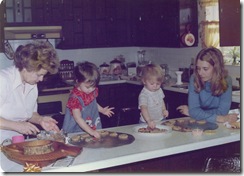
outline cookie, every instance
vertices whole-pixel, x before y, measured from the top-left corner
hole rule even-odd
[[[180,131],[182,128],[183,127],[177,126],[173,126],[172,129],[176,131]]]
[[[79,135],[74,135],[76,136],[72,136],[71,139],[73,142],[80,142],[81,136]]]
[[[122,140],[127,140],[128,139],[128,135],[126,134],[121,134],[117,137]]]
[[[108,135],[112,137],[117,137],[118,135],[118,133],[117,132],[113,132]]]
[[[105,130],[101,130],[103,131],[99,131],[100,135],[103,137],[107,136],[108,134],[109,136],[109,132]]]
[[[196,123],[201,124],[206,124],[206,120],[200,120],[196,121]]]
[[[195,119],[191,119],[190,118],[189,123],[195,123],[197,121]]]

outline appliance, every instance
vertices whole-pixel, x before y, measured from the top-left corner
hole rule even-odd
[[[20,27],[4,27],[4,39],[7,40],[14,40],[31,39],[57,39],[62,37],[62,26],[22,26]]]

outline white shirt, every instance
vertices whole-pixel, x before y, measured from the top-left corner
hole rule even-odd
[[[15,66],[12,66],[8,68],[0,71],[0,117],[1,117],[8,120],[17,121],[25,121],[32,117],[33,112],[37,112],[37,102],[38,94],[37,85],[31,85],[27,83],[23,84],[21,78],[20,72],[19,71]],[[2,141],[7,138],[11,138],[14,134],[15,135],[19,133],[13,131],[0,129],[1,141],[2,143]]]
[[[140,93],[139,98],[139,108],[140,110],[140,106],[144,105],[147,106],[149,114],[152,120],[153,120],[156,122],[158,122],[164,119],[162,111],[163,110],[164,100],[163,100],[165,96],[161,88],[158,90],[154,92],[149,91],[149,90],[144,87]],[[144,117],[143,119],[142,114],[140,118],[141,121],[145,122]]]

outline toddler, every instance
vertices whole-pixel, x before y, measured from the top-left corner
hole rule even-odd
[[[167,117],[168,117],[169,113],[166,109],[165,105],[164,100],[163,100],[165,96],[162,89],[161,90],[161,85],[163,82],[164,76],[162,68],[158,65],[154,64],[151,64],[147,65],[143,68],[142,73],[141,79],[144,85],[143,89],[142,90],[139,95],[139,108],[141,111],[140,123],[147,123],[150,128],[155,128],[157,122],[159,122],[163,119]]]
[[[93,136],[100,139],[100,134],[95,130],[102,128],[100,119],[99,112],[109,117],[110,117],[115,113],[111,110],[115,108],[111,107],[102,107],[97,103],[96,98],[98,95],[98,89],[97,87],[100,80],[100,76],[99,72],[97,68],[93,63],[88,62],[78,63],[74,71],[75,76],[76,80],[76,84],[71,93],[68,100],[67,105],[63,126],[63,130],[68,133],[79,132],[84,131]]]

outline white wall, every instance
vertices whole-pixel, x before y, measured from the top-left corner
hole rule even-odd
[[[178,70],[178,68],[183,67],[189,67],[191,62],[191,58],[195,58],[196,54],[202,49],[200,47],[182,48],[150,48],[128,47],[122,48],[111,48],[89,49],[63,50],[57,50],[58,55],[61,60],[66,59],[75,61],[75,63],[83,61],[89,61],[94,63],[98,66],[105,62],[109,63],[114,58],[120,54],[124,55],[127,63],[132,61],[137,62],[137,51],[141,49],[146,49],[146,58],[150,60],[155,63],[162,64],[168,64],[170,72],[171,77],[176,77],[174,71]],[[229,72],[233,79],[233,84],[238,86],[238,82],[236,81],[236,77],[240,77],[240,66],[226,66]],[[0,69],[4,68],[8,66],[12,65],[13,61],[12,60],[8,60],[6,56],[2,53],[0,53]],[[16,47],[14,44],[14,50]]]

